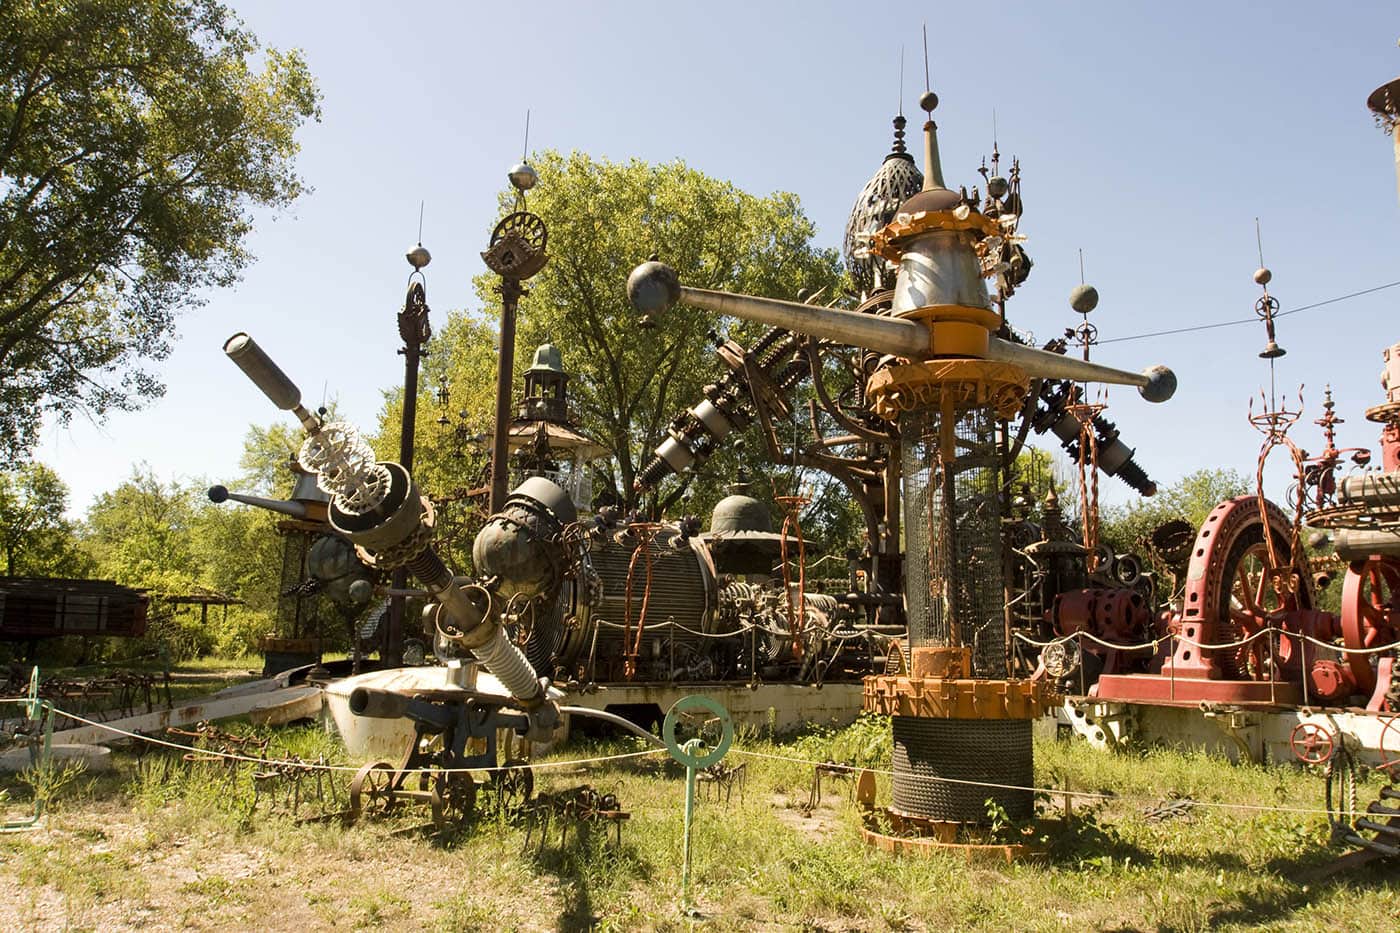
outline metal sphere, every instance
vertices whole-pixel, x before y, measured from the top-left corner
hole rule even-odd
[[[526,163],[522,162],[511,167],[508,176],[511,183],[518,191],[526,191],[531,189],[538,183],[538,176],[534,169]]]
[[[993,176],[987,181],[988,193],[993,198],[1000,199],[1006,195],[1009,190],[1009,183],[1007,179],[1001,176]]]
[[[636,267],[629,276],[626,287],[627,295],[634,308],[645,317],[664,311],[676,303],[680,297],[680,283],[677,273],[670,267],[658,261],[650,261]]]
[[[1099,301],[1099,296],[1097,291],[1093,286],[1081,284],[1072,290],[1070,296],[1070,304],[1073,310],[1083,314],[1087,314],[1095,309]]]
[[[922,94],[919,100],[919,104],[920,108],[931,114],[933,110],[937,107],[939,100],[937,94],[930,90]]]
[[[1268,284],[1272,278],[1272,272],[1267,268],[1259,268],[1253,275],[1253,279],[1255,283],[1263,286]]]
[[[420,270],[426,267],[431,261],[431,255],[429,251],[420,244],[406,254],[406,258],[410,265],[416,270]]]

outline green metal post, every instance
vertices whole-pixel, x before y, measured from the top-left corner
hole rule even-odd
[[[691,834],[694,806],[697,768],[692,764],[687,766],[687,777],[685,801],[683,840],[682,909],[688,908],[690,902],[689,893],[691,862]],[[688,753],[693,754],[704,744],[697,738],[686,742],[682,748]]]

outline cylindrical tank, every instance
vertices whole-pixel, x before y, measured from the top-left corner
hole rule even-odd
[[[647,605],[635,680],[655,679],[671,671],[673,656],[677,664],[708,649],[706,635],[716,634],[718,597],[716,577],[708,552],[699,538],[683,536],[677,525],[662,525],[645,545],[651,561],[651,586],[647,594],[646,555],[639,554],[632,572],[630,612],[627,599],[629,566],[639,543],[635,533],[624,527],[609,529],[594,539],[589,550],[590,561],[601,582],[601,598],[588,606],[574,589],[568,606],[572,618],[565,622],[558,648],[558,665],[573,676],[588,680],[622,680],[628,648],[624,643],[624,627],[630,622],[630,637],[635,639],[644,597]]]

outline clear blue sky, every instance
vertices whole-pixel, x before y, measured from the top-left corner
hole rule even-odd
[[[950,184],[973,184],[997,112],[1001,150],[1022,160],[1032,276],[1008,310],[1014,324],[1046,338],[1073,322],[1066,295],[1079,280],[1077,249],[1103,299],[1093,318],[1105,338],[1252,316],[1256,217],[1262,218],[1264,256],[1283,310],[1400,279],[1400,216],[1391,146],[1363,106],[1371,89],[1400,73],[1400,15],[1394,3],[949,4],[755,3],[652,4],[535,2],[524,4],[285,2],[235,0],[233,6],[268,46],[302,47],[324,94],[324,119],[303,131],[300,171],[315,190],[285,215],[261,220],[249,244],[257,258],[241,282],[180,321],[176,353],[160,367],[169,394],[141,412],[115,415],[104,426],[47,427],[39,454],[71,484],[75,514],[144,459],[163,477],[233,477],[246,425],[278,417],[219,351],[229,333],[250,331],[318,403],[324,390],[350,419],[372,428],[385,391],[403,378],[393,315],[401,304],[421,199],[427,201],[423,240],[433,253],[427,292],[439,327],[449,309],[475,306],[470,284],[496,214],[495,194],[520,150],[525,110],[532,110],[531,146],[581,150],[607,159],[682,160],[754,193],[795,191],[817,225],[819,243],[838,247],[851,202],[887,151],[901,45],[906,46],[905,110],[914,115],[923,80],[919,24],[927,21],[943,161]],[[1103,346],[1097,359],[1130,369],[1161,361],[1176,369],[1182,388],[1167,405],[1149,406],[1125,388],[1111,393],[1111,412],[1151,475],[1166,483],[1202,465],[1252,470],[1259,439],[1244,422],[1247,399],[1267,383],[1262,327],[1253,325]],[[1323,383],[1333,384],[1347,444],[1371,446],[1377,433],[1360,412],[1379,400],[1380,348],[1400,339],[1400,287],[1280,321],[1279,386],[1307,383],[1308,420],[1316,416]],[[1317,450],[1317,428],[1297,428],[1299,443]]]

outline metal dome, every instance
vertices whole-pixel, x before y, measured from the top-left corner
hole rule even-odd
[[[860,192],[852,208],[845,233],[843,252],[848,269],[857,287],[866,295],[893,285],[891,275],[887,284],[883,259],[868,252],[866,237],[889,223],[904,202],[921,191],[924,179],[912,156],[905,151],[904,136],[905,117],[899,116],[894,119],[895,137],[892,149],[880,167]]]
[[[711,516],[709,536],[732,536],[743,533],[750,534],[756,533],[772,535],[773,531],[770,514],[767,506],[759,500],[749,496],[735,494],[722,499],[715,507]]]

